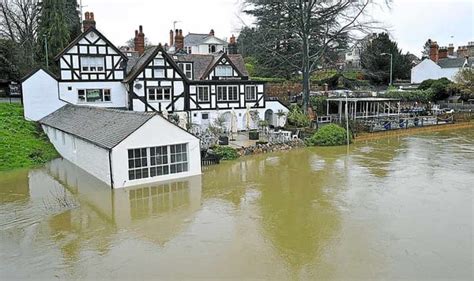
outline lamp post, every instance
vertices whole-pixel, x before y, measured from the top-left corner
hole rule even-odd
[[[382,53],[379,55],[384,56],[385,56],[389,55],[390,57],[390,82],[389,86],[392,86],[393,84],[393,54],[389,53]]]

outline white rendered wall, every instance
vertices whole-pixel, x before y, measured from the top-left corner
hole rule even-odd
[[[412,68],[411,73],[411,84],[417,84],[421,83],[426,80],[430,79],[434,79],[434,80],[442,78],[447,78],[453,81],[455,77],[460,70],[460,68],[442,68],[435,63],[431,59],[426,59],[416,66]]]
[[[43,129],[48,136],[51,142],[62,157],[67,160],[76,165],[108,185],[111,183],[109,160],[109,151],[105,149],[66,133],[48,126],[42,125]],[[64,136],[64,143],[63,140],[63,134]]]
[[[199,139],[165,120],[159,116],[155,116],[113,149],[112,154],[112,164],[114,183],[114,188],[118,188],[157,182],[177,179],[201,174],[200,140]],[[188,172],[130,181],[128,179],[128,149],[143,148],[179,144],[183,144],[188,143]]]
[[[60,82],[59,85],[60,98],[72,104],[84,105],[100,107],[128,107],[128,96],[127,91],[124,85],[120,82]],[[110,89],[111,93],[111,101],[109,102],[83,103],[85,102],[79,103],[78,100],[78,89]],[[71,90],[68,89],[71,87]]]
[[[33,121],[37,121],[57,110],[66,104],[66,103],[60,100],[58,96],[58,81],[42,70],[37,71],[37,72],[22,83],[24,110],[25,119]]]

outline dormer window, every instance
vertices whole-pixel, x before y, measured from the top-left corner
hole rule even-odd
[[[226,65],[217,65],[215,71],[215,76],[222,77],[228,77],[233,76],[233,71],[232,66]]]
[[[81,63],[81,68],[82,72],[93,73],[100,73],[105,71],[105,61],[103,57],[81,57],[80,61]]]

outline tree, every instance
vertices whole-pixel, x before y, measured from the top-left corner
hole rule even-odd
[[[80,13],[79,6],[77,2],[77,0],[65,0],[65,15],[67,23],[70,36],[71,39],[74,38],[78,37],[81,33],[82,32],[82,28],[80,18]]]
[[[0,38],[8,39],[8,41],[2,41],[3,47],[7,46],[14,48],[18,55],[9,61],[14,64],[14,68],[18,69],[19,75],[25,75],[30,69],[36,65],[36,40],[37,36],[38,19],[40,12],[38,8],[39,0],[2,0],[0,3]]]
[[[365,76],[375,84],[388,84],[390,77],[390,56],[381,54],[392,54],[393,58],[393,79],[406,79],[410,78],[411,66],[410,54],[402,54],[402,51],[398,49],[397,43],[391,40],[390,39],[388,33],[380,33],[367,44],[361,53],[361,63]]]
[[[55,55],[61,52],[67,45],[70,39],[69,25],[66,14],[66,1],[62,0],[43,0],[40,5],[41,15],[39,19],[38,34],[38,56],[41,63],[45,63],[47,54],[49,62],[53,61]],[[45,52],[45,45],[47,45],[48,53]],[[51,65],[55,71],[54,64]]]
[[[256,18],[256,29],[260,39],[259,47],[265,50],[269,57],[277,63],[284,65],[301,74],[303,79],[303,107],[306,112],[309,105],[310,77],[313,72],[324,65],[330,51],[336,51],[342,48],[353,31],[361,31],[373,26],[374,21],[362,19],[368,8],[377,0],[283,0],[279,1],[259,0],[246,0],[247,7],[244,11]]]
[[[463,101],[467,101],[470,99],[474,99],[474,71],[472,68],[466,67],[468,68],[464,68],[455,76],[456,87],[459,91],[461,95],[461,99],[465,100]]]
[[[0,79],[3,79],[17,81],[21,78],[19,69],[17,65],[17,62],[19,59],[18,49],[15,42],[11,40],[7,39],[0,39]]]
[[[428,39],[425,43],[423,47],[422,56],[422,60],[426,58],[429,58],[430,56],[430,51],[432,43],[432,40],[430,39]]]

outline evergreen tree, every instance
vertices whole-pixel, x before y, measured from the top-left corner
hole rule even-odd
[[[390,56],[381,54],[393,54],[393,79],[407,79],[410,77],[411,65],[409,54],[402,54],[402,51],[398,49],[398,46],[396,42],[390,40],[388,33],[381,33],[365,46],[361,53],[361,64],[366,76],[375,84],[388,84],[390,80]]]
[[[65,15],[69,31],[70,37],[71,39],[75,38],[81,34],[82,30],[82,28],[80,18],[80,13],[79,6],[77,2],[77,0],[64,0],[66,1],[65,6],[66,10],[65,11]]]
[[[57,66],[54,65],[53,57],[65,48],[71,39],[69,25],[66,14],[66,4],[65,0],[43,0],[40,5],[41,13],[38,30],[38,53],[39,61],[44,65],[46,61],[46,55],[45,46],[47,46],[48,51],[47,55],[49,62],[50,70],[57,71]]]
[[[12,40],[0,39],[0,79],[3,79],[17,81],[20,79],[19,61],[18,47],[16,43]]]

